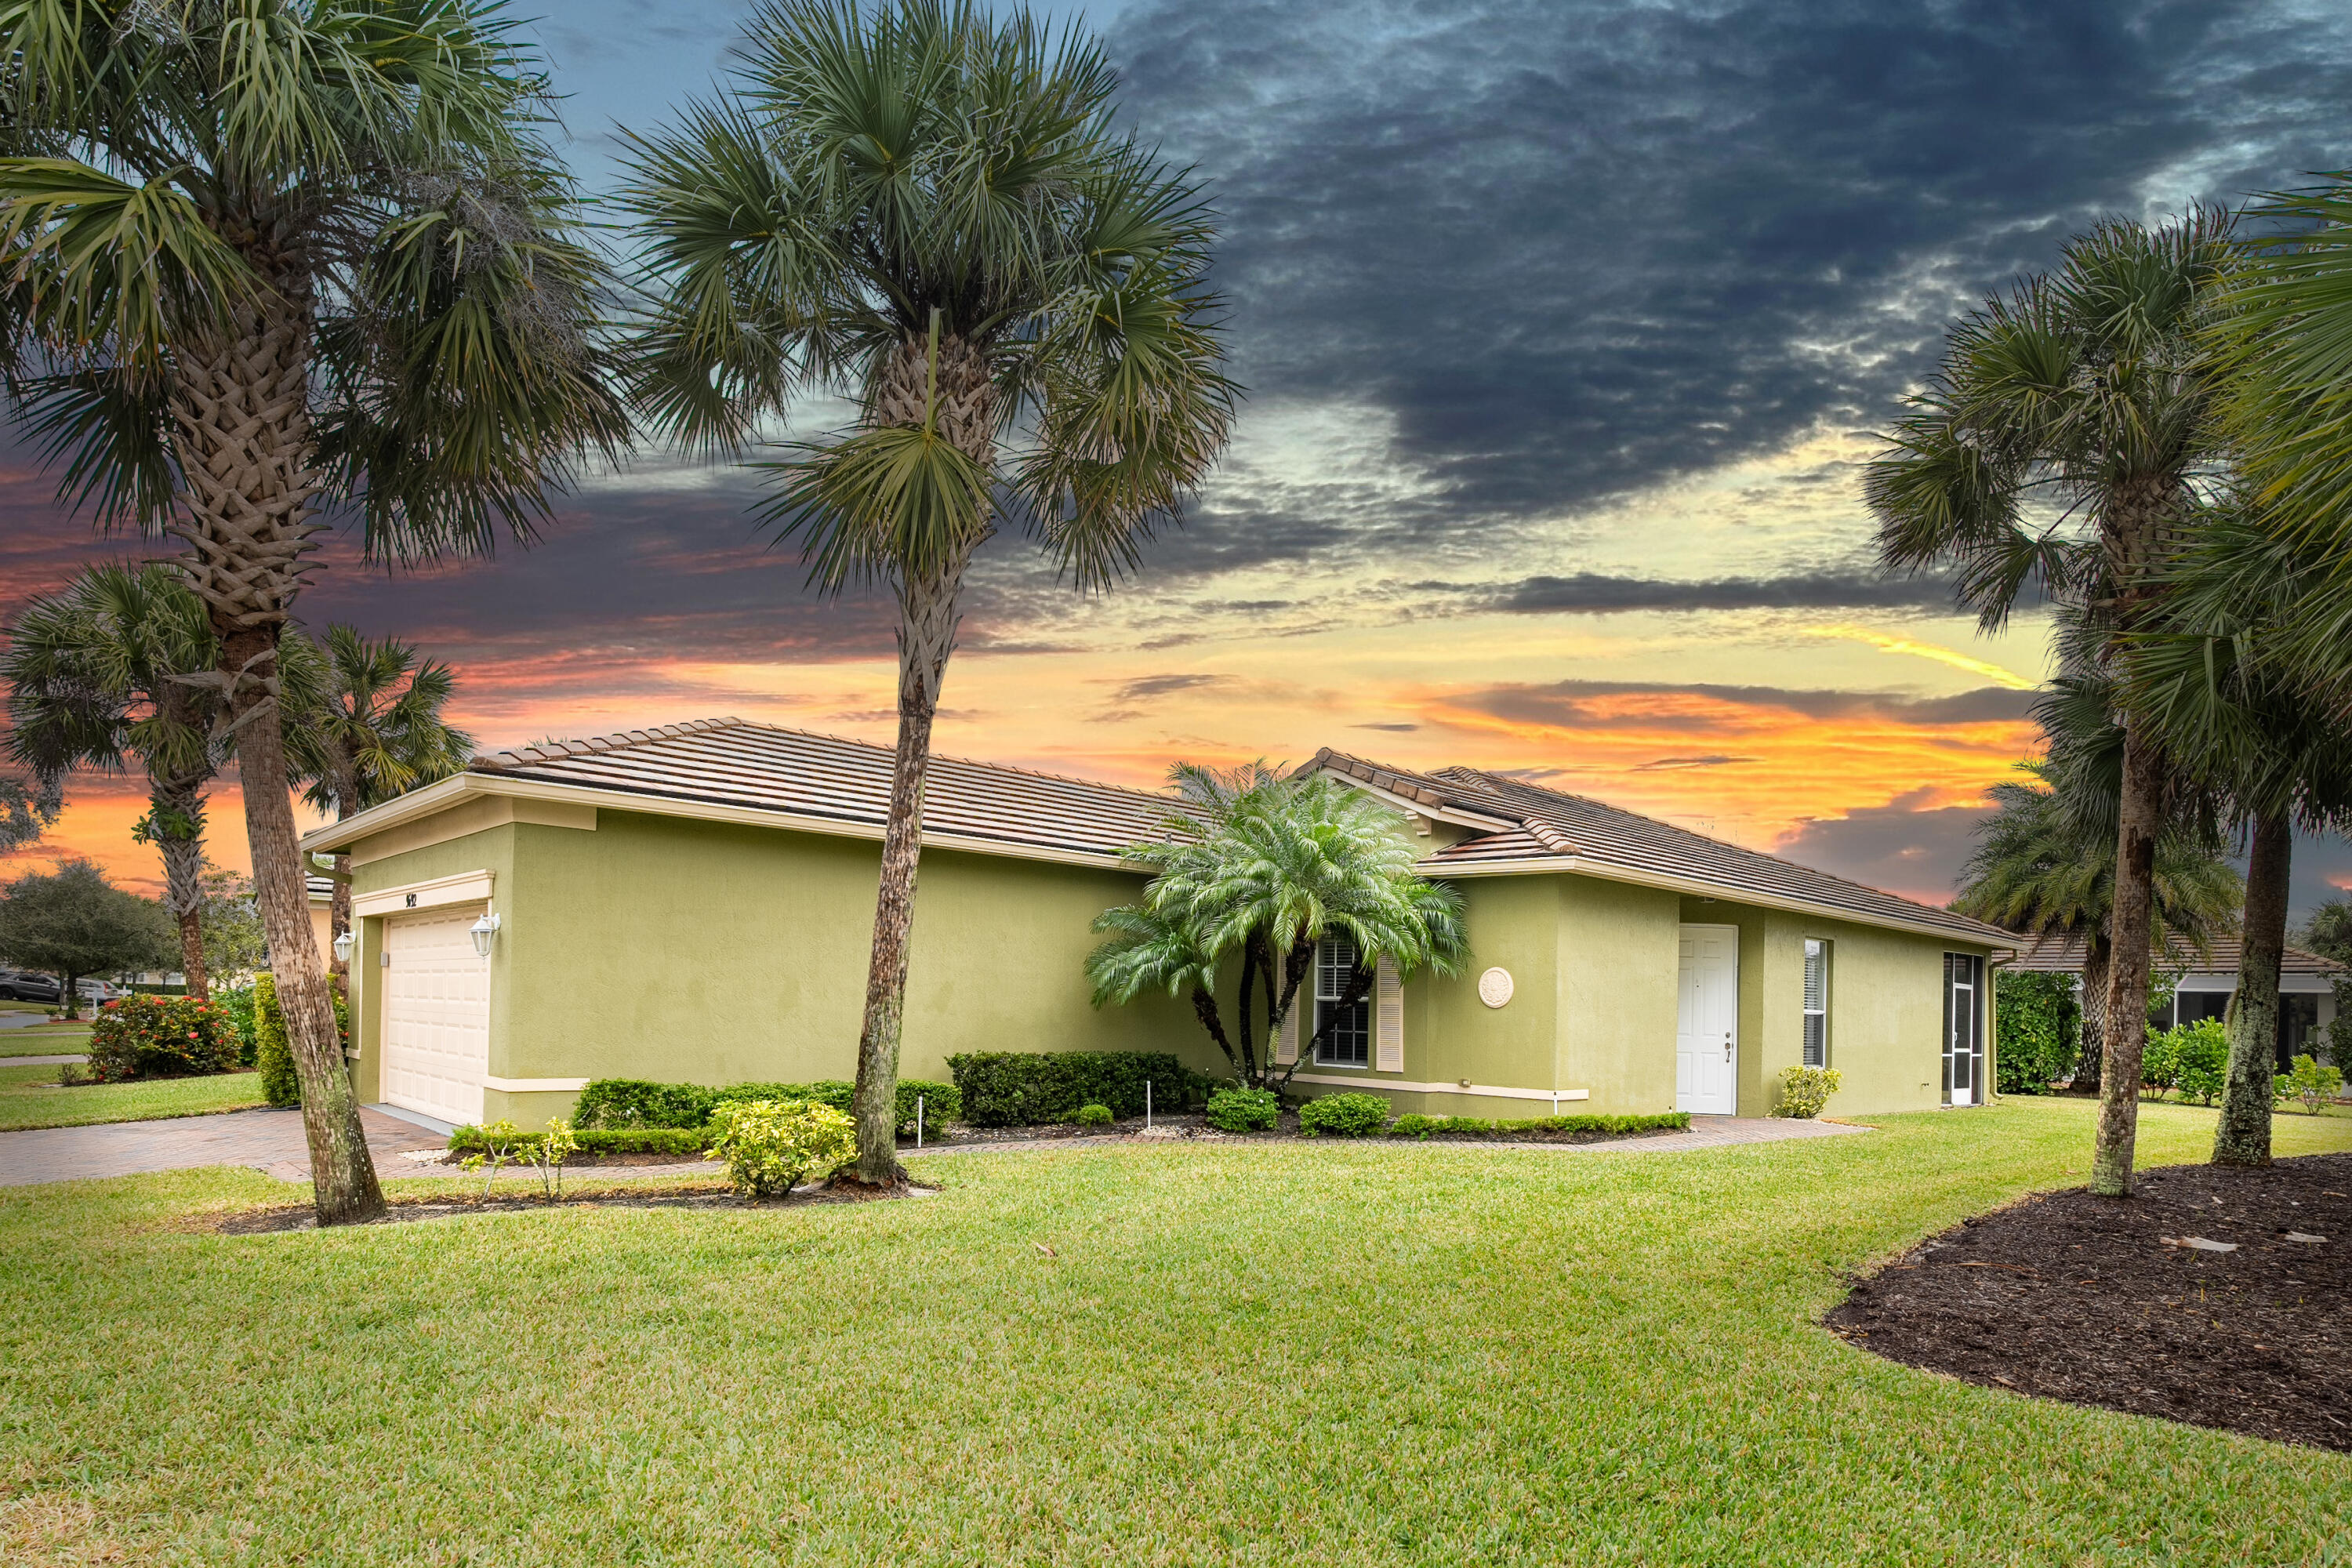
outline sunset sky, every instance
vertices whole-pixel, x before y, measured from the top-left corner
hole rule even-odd
[[[2336,5],[1433,4],[1148,0],[1087,10],[1125,75],[1128,117],[1206,180],[1226,218],[1218,267],[1245,403],[1230,455],[1188,518],[1112,595],[1080,601],[1018,537],[994,542],[979,563],[936,743],[942,752],[1150,785],[1172,761],[1299,760],[1326,744],[1411,767],[1464,763],[1514,772],[1918,897],[1943,900],[1987,788],[2032,750],[2031,689],[2047,673],[2042,614],[1986,640],[1937,584],[1880,576],[1858,468],[1958,310],[2052,258],[2063,237],[2104,214],[2158,218],[2197,200],[2231,203],[2352,161],[2352,23]],[[625,471],[594,476],[538,548],[404,576],[367,568],[341,539],[301,616],[409,637],[460,669],[457,715],[487,747],[726,713],[887,742],[894,679],[886,603],[812,599],[795,560],[754,535],[747,479],[646,450]],[[590,190],[609,187],[617,124],[648,125],[720,71],[741,6],[567,0],[541,25],[578,169]],[[0,445],[0,615],[97,557],[157,552],[61,513],[31,452]],[[143,804],[129,782],[89,781],[27,865],[79,851],[150,887],[153,858],[126,837]],[[2308,843],[2298,860],[2297,907],[2352,882],[2352,847]],[[245,863],[233,783],[215,796],[216,858]],[[841,409],[814,405],[799,424],[823,429]]]

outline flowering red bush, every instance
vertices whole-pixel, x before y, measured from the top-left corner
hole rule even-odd
[[[104,1005],[95,1016],[86,1071],[97,1082],[121,1081],[134,1078],[202,1075],[236,1070],[241,1039],[226,1008],[194,997],[136,994]]]

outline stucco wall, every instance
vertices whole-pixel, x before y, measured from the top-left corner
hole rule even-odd
[[[479,868],[493,869],[502,928],[492,962],[489,1074],[509,1079],[635,1077],[710,1083],[852,1077],[871,933],[879,846],[866,841],[603,810],[593,831],[526,824],[505,825],[361,866],[361,892]],[[1089,1007],[1082,962],[1097,941],[1088,925],[1104,908],[1133,898],[1140,880],[1123,872],[930,850],[920,868],[901,1067],[902,1076],[947,1079],[947,1056],[976,1049],[1170,1049],[1205,1069],[1215,1052],[1186,1005],[1158,998],[1100,1012]],[[568,1108],[571,1095],[488,1093],[485,1114],[532,1125]],[[374,1092],[375,1021],[371,1008],[359,1066],[363,1092]],[[373,964],[382,921],[371,921],[364,963]]]

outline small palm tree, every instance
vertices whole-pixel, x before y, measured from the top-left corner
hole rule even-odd
[[[1888,437],[1889,450],[1871,465],[1865,482],[1886,564],[1906,572],[1948,564],[1958,569],[1959,593],[1988,628],[1999,626],[2034,578],[2092,627],[2103,666],[2161,599],[2163,569],[2186,541],[2202,481],[2219,452],[2215,414],[2222,372],[2206,337],[2233,254],[2228,217],[2200,210],[2159,229],[2111,221],[2069,241],[2058,269],[1992,300],[1954,325],[1931,384]],[[2151,948],[2153,862],[2164,822],[2168,765],[2143,726],[2126,724],[2117,808],[2118,841],[2102,1098],[2091,1184],[2100,1194],[2126,1195],[2131,1186]]]
[[[2078,1086],[2098,1086],[2106,987],[2112,951],[2108,931],[2114,889],[2115,834],[2083,825],[2092,814],[2070,805],[2058,792],[2067,774],[2044,761],[2020,764],[2033,781],[1996,784],[1990,793],[1997,808],[1978,825],[1975,847],[1962,867],[1954,910],[2010,930],[2042,937],[2078,938],[2084,941],[2082,1056],[2075,1076]],[[2168,951],[2183,942],[2201,950],[2228,928],[2243,895],[2243,885],[2210,840],[2189,823],[2177,822],[2158,838],[2154,874],[2154,921],[2158,944]]]
[[[593,253],[569,236],[572,194],[545,141],[545,80],[497,0],[6,0],[0,15],[0,245],[7,258],[4,337],[11,404],[63,472],[60,499],[93,509],[103,526],[163,530],[186,544],[181,563],[220,641],[214,688],[236,732],[254,876],[297,1066],[320,1223],[364,1219],[382,1210],[310,921],[277,715],[278,637],[311,573],[321,504],[350,502],[371,551],[392,557],[488,547],[500,523],[528,531],[583,448],[613,449],[628,427],[593,339],[599,273]]]
[[[1139,904],[1108,911],[1096,925],[1113,937],[1088,960],[1097,1005],[1128,1002],[1149,989],[1191,995],[1197,1014],[1245,1084],[1285,1087],[1349,1010],[1368,994],[1383,960],[1404,977],[1423,970],[1456,974],[1469,955],[1458,894],[1416,874],[1417,853],[1387,807],[1326,774],[1286,780],[1179,768],[1179,791],[1202,806],[1171,814],[1160,843],[1130,847],[1129,861],[1157,869]],[[1268,1046],[1280,1034],[1326,937],[1345,936],[1356,956],[1330,1016],[1310,1031],[1286,1069],[1254,1049],[1253,1015],[1261,1007]],[[1214,978],[1226,961],[1240,962],[1240,1042],[1227,1038],[1213,997]]]
[[[396,638],[369,639],[349,626],[330,625],[323,644],[295,637],[282,642],[289,747],[300,776],[310,781],[309,802],[340,820],[422,785],[463,770],[472,751],[473,738],[441,717],[456,686],[452,668],[437,660],[420,659],[415,647]],[[351,930],[351,861],[347,853],[336,855],[330,933],[339,938]],[[344,960],[334,961],[338,974],[348,969]]]
[[[75,769],[119,771],[134,764],[146,773],[151,805],[135,836],[158,847],[164,868],[164,909],[177,921],[189,994],[200,997],[209,994],[200,919],[204,900],[205,792],[221,762],[215,744],[216,695],[189,679],[217,668],[217,644],[205,605],[168,565],[113,566],[89,567],[61,592],[31,600],[10,627],[7,651],[0,657],[0,679],[8,685],[12,753],[54,792]]]
[[[1114,75],[1098,46],[1073,31],[1055,37],[1023,12],[997,23],[963,0],[899,0],[867,9],[830,0],[769,0],[754,8],[730,94],[689,107],[678,128],[635,139],[624,201],[635,216],[654,302],[638,344],[636,391],[652,422],[695,448],[736,453],[805,392],[845,393],[858,409],[856,430],[761,465],[777,490],[762,515],[803,552],[816,588],[887,584],[898,605],[898,735],[858,1051],[859,1180],[897,1181],[893,1102],[930,735],[972,552],[1009,518],[1021,521],[1082,592],[1107,587],[1134,564],[1158,521],[1172,518],[1225,443],[1234,402],[1205,278],[1214,221],[1194,184],[1114,126]]]

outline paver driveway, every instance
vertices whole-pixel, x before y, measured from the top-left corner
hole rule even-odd
[[[19,1185],[222,1164],[247,1164],[291,1182],[309,1181],[308,1152],[298,1110],[260,1110],[143,1121],[0,1132],[0,1185]],[[393,1164],[399,1151],[445,1147],[446,1138],[381,1112],[362,1110],[370,1151],[381,1164]]]

